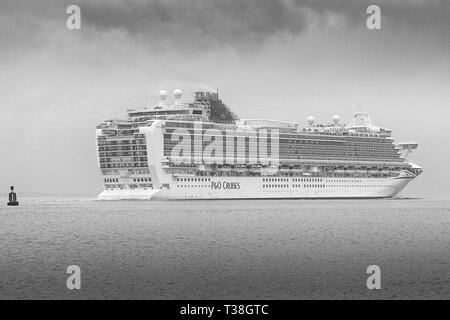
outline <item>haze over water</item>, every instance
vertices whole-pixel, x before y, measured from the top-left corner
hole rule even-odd
[[[450,199],[437,198],[382,200],[337,200],[323,201],[309,200],[217,201],[128,201],[102,202],[88,199],[60,198],[22,198],[20,208],[0,207],[0,299],[28,298],[63,299],[97,298],[116,299],[279,299],[348,298],[372,299],[389,298],[450,298]],[[81,291],[69,291],[66,287],[66,268],[70,265],[81,266]],[[366,286],[366,268],[373,264],[380,266],[382,290],[368,290]]]

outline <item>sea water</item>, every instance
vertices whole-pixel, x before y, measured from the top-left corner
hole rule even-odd
[[[303,200],[133,201],[98,201],[91,199],[59,198],[21,198],[21,206],[16,208],[0,205],[0,299],[294,299],[409,299],[450,298],[450,199],[434,198],[383,200]],[[368,290],[366,269],[371,265],[379,266],[381,273],[381,290]],[[68,266],[80,266],[81,290],[69,290],[66,285]]]

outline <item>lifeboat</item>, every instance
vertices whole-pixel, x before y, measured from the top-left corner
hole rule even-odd
[[[261,171],[261,166],[255,165],[257,166],[254,166],[250,167],[249,171],[252,173],[260,173]]]
[[[227,172],[231,171],[231,167],[227,165],[225,165],[221,167],[220,166],[218,170],[223,172]]]
[[[242,173],[248,172],[246,171],[248,170],[246,166],[239,165],[241,166],[236,166],[234,170],[234,171]]]

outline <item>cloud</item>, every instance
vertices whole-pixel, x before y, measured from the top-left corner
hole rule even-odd
[[[121,30],[132,36],[139,37],[153,47],[175,42],[179,46],[191,46],[203,50],[220,45],[243,46],[253,46],[262,43],[271,36],[284,34],[295,35],[302,32],[306,25],[305,17],[301,9],[294,7],[292,2],[288,0],[229,0],[225,1],[215,0],[191,0],[187,1],[167,0],[155,0],[151,1],[117,1],[87,2],[82,3],[83,16],[87,25],[101,31]]]
[[[136,0],[107,0],[93,1],[81,0],[80,4],[87,25],[101,31],[120,30],[140,38],[144,41],[155,41],[154,45],[169,43],[199,45],[206,47],[220,45],[243,46],[251,46],[263,43],[274,36],[296,36],[305,31],[310,22],[308,13],[313,12],[320,16],[332,13],[344,18],[353,26],[358,25],[364,27],[366,19],[366,9],[371,4],[378,4],[382,9],[382,18],[392,26],[404,26],[413,30],[450,31],[450,1],[444,0],[277,0]]]
[[[387,19],[394,24],[403,25],[414,29],[426,27],[437,28],[442,28],[448,31],[450,27],[450,1],[444,0],[342,0],[338,1],[322,0],[293,0],[296,7],[306,8],[320,14],[333,13],[341,15],[348,19],[350,22],[357,23],[365,22],[364,18],[365,16],[367,7],[372,4],[380,6],[383,19]]]
[[[84,36],[91,38],[102,34],[119,33],[138,41],[152,51],[177,50],[196,53],[222,47],[241,48],[257,48],[273,37],[296,37],[302,34],[312,22],[310,12],[314,13],[314,17],[319,19],[330,14],[345,20],[350,27],[365,27],[366,9],[369,4],[379,4],[382,9],[382,20],[392,26],[404,26],[412,32],[428,32],[444,41],[450,28],[450,1],[438,0],[259,0],[99,0],[59,1],[55,0],[29,1],[22,0],[12,1],[0,1],[0,38],[6,51],[11,46],[41,45],[43,34],[48,36],[65,28],[66,7],[74,2],[81,7],[83,32]],[[396,32],[393,28],[389,32]]]

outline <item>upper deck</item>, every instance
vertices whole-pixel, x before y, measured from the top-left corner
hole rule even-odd
[[[212,93],[199,91],[195,93],[194,101],[186,103],[181,100],[181,90],[177,89],[174,92],[174,101],[171,103],[167,102],[167,92],[163,90],[159,91],[160,100],[158,104],[127,110],[129,120],[135,122],[144,122],[150,120],[155,120],[159,119],[166,120],[197,121],[234,124],[238,117],[219,99],[218,92]]]
[[[389,138],[392,132],[390,129],[379,127],[373,125],[369,114],[360,112],[356,113],[348,126],[341,124],[339,116],[334,115],[331,122],[324,124],[315,124],[315,119],[311,116],[307,118],[307,126],[302,126],[298,123],[265,119],[239,119],[228,106],[225,105],[219,98],[219,92],[201,91],[194,92],[194,101],[187,103],[183,102],[181,98],[182,92],[178,88],[174,92],[174,98],[172,102],[167,102],[167,92],[163,90],[159,91],[160,101],[156,104],[127,110],[128,120],[117,120],[116,125],[118,129],[122,127],[136,128],[143,125],[148,125],[155,120],[160,120],[179,121],[181,126],[189,127],[189,122],[201,122],[205,124],[217,124],[217,128],[223,128],[223,125],[232,125],[233,127],[263,129],[278,129],[281,134],[286,133],[295,133],[319,135],[348,136],[375,138]],[[105,123],[98,127],[105,128]],[[111,127],[111,123],[106,127]]]

